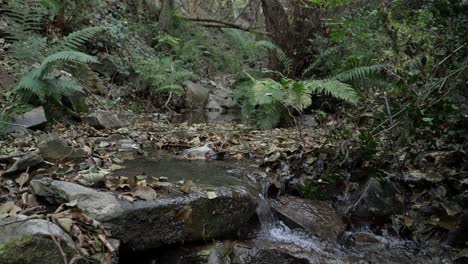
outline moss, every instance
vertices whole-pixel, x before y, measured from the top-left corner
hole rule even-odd
[[[27,235],[17,239],[12,240],[0,246],[0,263],[5,264],[34,264],[38,263],[59,264],[63,264],[63,259],[59,250],[52,240],[47,237]],[[70,258],[74,255],[71,249],[62,243],[62,248]]]

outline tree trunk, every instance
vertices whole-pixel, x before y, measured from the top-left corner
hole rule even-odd
[[[173,18],[174,4],[174,0],[163,0],[159,18],[159,22],[160,30],[164,32],[169,33],[172,31],[173,25]]]

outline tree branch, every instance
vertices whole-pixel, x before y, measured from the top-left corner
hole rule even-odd
[[[206,24],[200,24],[200,25],[205,27],[222,28],[232,28],[237,29],[248,32],[256,33],[264,35],[269,35],[267,34],[269,33],[256,31],[255,28],[251,28],[245,27],[242,26],[237,24],[224,21],[216,20],[212,19],[194,18],[182,18],[190,21],[195,22],[208,23]]]

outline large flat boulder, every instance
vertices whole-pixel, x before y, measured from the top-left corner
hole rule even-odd
[[[48,121],[45,112],[44,108],[41,106],[30,111],[20,115],[16,116],[14,120],[11,125],[7,128],[9,132],[23,129],[27,128],[28,129],[40,129],[45,127]]]
[[[208,97],[210,90],[206,88],[200,84],[189,81],[188,80],[185,84],[187,100],[188,100],[192,108],[197,109],[202,109],[205,105],[205,104],[208,99]]]
[[[45,197],[50,203],[59,203],[77,200],[77,206],[87,212],[90,216],[106,225],[111,231],[111,235],[122,242],[123,247],[132,250],[144,250],[187,241],[202,241],[222,237],[233,234],[255,214],[256,204],[256,196],[249,188],[242,186],[210,187],[193,187],[188,194],[180,193],[160,194],[156,200],[145,201],[141,200],[132,202],[125,200],[120,200],[114,193],[99,191],[73,183],[53,180],[45,178],[31,181],[30,188],[35,195]]]
[[[322,201],[313,201],[291,196],[282,196],[272,203],[273,208],[276,212],[281,220],[285,222],[288,225],[294,228],[301,228],[314,235],[327,240],[336,240],[338,236],[345,231],[346,226],[342,218],[329,203]]]
[[[71,159],[86,158],[89,154],[83,149],[71,147],[66,140],[56,135],[49,135],[41,141],[38,147],[40,151],[40,155],[45,159],[51,161],[61,160],[66,159]]]
[[[37,167],[43,164],[44,162],[43,158],[39,155],[35,153],[29,153],[25,155],[16,160],[14,164],[0,176],[6,176],[4,177],[15,175],[28,170],[31,171],[32,169]]]
[[[82,117],[83,121],[89,124],[89,125],[99,129],[117,129],[122,127],[126,125],[126,123],[119,119],[118,116],[108,111],[100,110],[98,110],[93,113],[86,116]]]
[[[67,234],[58,226],[45,220],[37,219],[26,220],[26,216],[19,216],[12,218],[7,218],[0,222],[0,263],[5,264],[34,264],[38,263],[59,264],[64,264],[63,257],[58,247],[52,239],[51,235],[57,240],[66,255],[68,260],[72,258],[75,252],[73,242],[70,236]]]

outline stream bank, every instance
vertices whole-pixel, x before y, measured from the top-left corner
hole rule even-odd
[[[324,162],[323,153],[304,150],[297,140],[299,134],[295,129],[256,130],[241,124],[170,124],[162,115],[135,115],[131,129],[127,127],[106,130],[80,126],[58,127],[54,135],[39,131],[26,134],[13,133],[7,142],[16,152],[29,151],[25,156],[6,158],[8,168],[3,176],[2,233],[9,232],[24,234],[22,230],[3,228],[4,223],[11,223],[16,215],[47,221],[66,232],[65,237],[57,236],[66,245],[72,239],[72,248],[77,247],[100,262],[141,263],[214,263],[315,263],[363,263],[375,260],[379,263],[463,263],[463,254],[448,243],[441,244],[432,238],[425,241],[408,235],[408,229],[400,231],[399,226],[392,225],[388,219],[407,210],[408,199],[407,191],[392,178],[373,174],[371,170],[353,173],[347,185],[337,187],[329,200],[297,198],[297,181],[320,171],[320,162]],[[459,207],[443,201],[444,193],[439,185],[438,190],[424,193],[428,198],[438,194],[440,204],[430,206],[445,206],[450,214],[459,217]],[[306,141],[318,144],[329,131],[325,128],[312,128],[302,133]],[[60,257],[60,253],[53,242],[43,249]],[[42,230],[37,241],[50,240],[48,230]],[[24,240],[10,240],[5,243],[19,243]],[[33,261],[43,255],[31,255]],[[457,233],[454,237],[463,237],[463,233]],[[17,260],[26,264],[30,260]],[[16,227],[15,223],[4,226]],[[36,233],[25,233],[34,237]],[[74,257],[73,251],[67,256]]]

